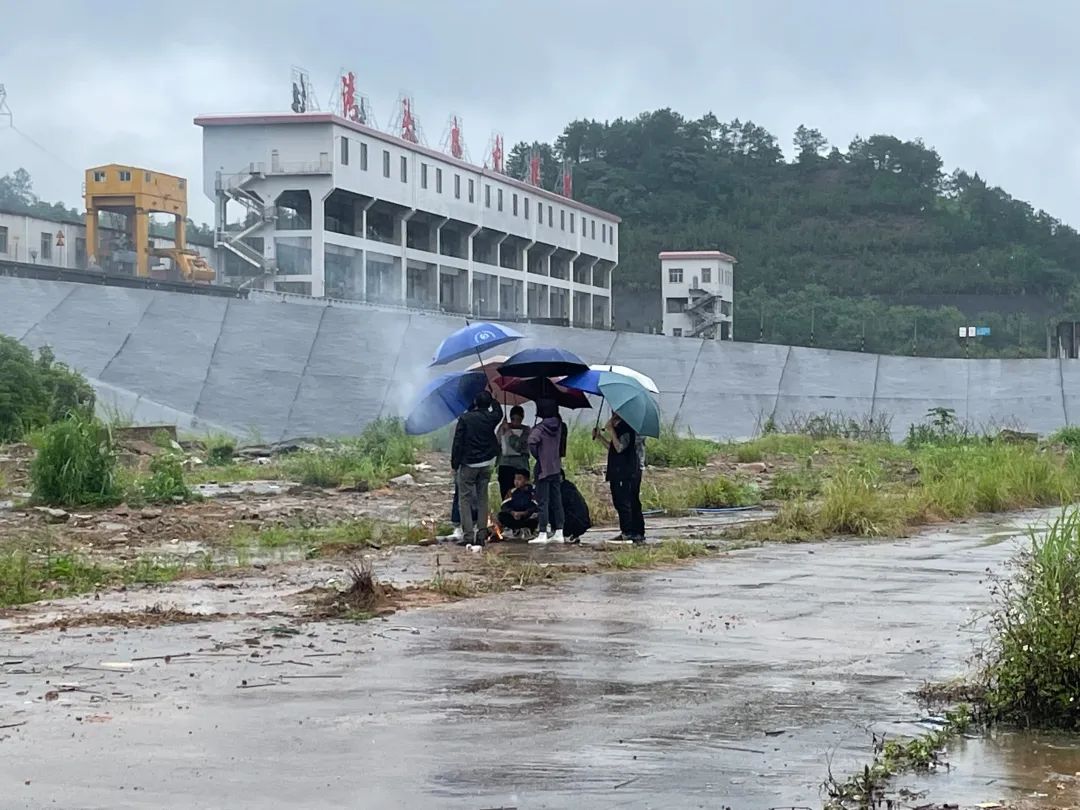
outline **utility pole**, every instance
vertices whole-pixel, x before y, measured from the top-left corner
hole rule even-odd
[[[859,351],[864,353],[865,347],[865,328],[866,322],[865,315],[863,315],[862,320],[862,329],[860,337],[860,346]]]
[[[813,347],[815,344],[815,313],[816,305],[812,303],[811,308],[810,342],[810,346]]]
[[[6,119],[8,128],[14,128],[13,119],[13,114],[7,103],[5,86],[0,83],[0,120]]]
[[[764,342],[764,315],[765,311],[764,302],[762,302],[760,310],[759,338],[759,342]]]
[[[914,320],[914,327],[912,349],[912,356],[917,356],[917,316]]]

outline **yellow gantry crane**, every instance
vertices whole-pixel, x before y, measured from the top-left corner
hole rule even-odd
[[[213,282],[215,275],[214,271],[200,254],[186,247],[187,181],[183,178],[126,165],[111,164],[88,169],[85,176],[86,237],[87,250],[90,264],[100,266],[102,257],[122,253],[132,256],[135,276],[143,278],[151,277],[151,256],[170,259],[176,272],[186,281]],[[127,222],[126,244],[121,246],[102,244],[99,232],[99,214],[102,210],[124,215]],[[173,248],[157,248],[153,246],[150,233],[150,217],[152,213],[170,214],[175,217],[175,238]]]

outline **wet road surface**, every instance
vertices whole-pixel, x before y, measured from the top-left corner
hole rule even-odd
[[[904,733],[921,714],[908,693],[924,681],[960,675],[978,632],[966,626],[987,604],[984,569],[998,567],[1016,549],[1015,520],[974,523],[904,541],[847,542],[755,548],[673,570],[592,576],[565,583],[398,614],[385,621],[301,625],[299,633],[264,622],[226,621],[135,631],[95,628],[0,636],[0,726],[23,723],[0,731],[0,782],[4,807],[177,808],[355,807],[542,808],[703,807],[762,808],[821,805],[819,787],[828,770],[845,776],[868,759],[870,727]],[[132,659],[169,655],[172,661]]]

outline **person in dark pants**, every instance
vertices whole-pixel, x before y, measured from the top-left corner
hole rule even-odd
[[[488,391],[481,391],[476,397],[470,409],[458,419],[451,452],[451,466],[457,478],[461,523],[465,543],[484,542],[488,515],[488,487],[499,453],[499,444],[495,431],[502,420],[502,412]]]
[[[608,452],[606,478],[610,486],[613,504],[619,516],[620,534],[613,542],[645,543],[645,529],[640,496],[643,462],[643,441],[634,430],[615,413],[602,430],[594,428],[593,437],[606,445]]]
[[[505,500],[515,488],[515,477],[520,470],[529,473],[529,457],[528,442],[529,428],[524,425],[524,409],[518,404],[510,409],[509,420],[499,425],[498,432],[501,444],[501,456],[499,461],[498,478],[500,497]]]
[[[564,519],[561,486],[563,475],[561,460],[564,428],[556,402],[545,399],[537,401],[537,415],[541,421],[531,429],[528,441],[530,453],[537,459],[537,489],[539,504],[539,535],[529,542],[533,544],[564,543],[563,526]],[[549,536],[547,532],[549,525],[553,533]]]
[[[519,533],[524,531],[535,532],[538,525],[538,514],[539,510],[534,495],[534,489],[530,483],[528,471],[518,470],[514,477],[514,487],[505,501],[498,516],[499,523],[507,532]]]

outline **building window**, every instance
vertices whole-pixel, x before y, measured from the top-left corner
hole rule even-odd
[[[144,172],[144,180],[146,183],[150,183],[152,179],[152,175],[151,172],[146,171],[148,172]]]
[[[442,172],[441,168],[436,167],[436,192],[441,194],[443,185],[442,180]]]
[[[581,232],[583,237],[587,237],[588,233],[587,221],[586,217],[582,216],[581,219]]]
[[[672,336],[677,337],[682,337],[682,331],[684,331],[680,328],[673,328],[672,331]]]
[[[383,171],[384,177],[389,178],[390,176],[390,155],[389,151],[385,150],[383,152]]]
[[[595,219],[591,221],[590,234],[590,238],[594,240],[596,239]]]
[[[569,218],[569,229],[571,234],[575,233],[575,214],[571,211]]]
[[[524,208],[524,219],[528,220],[530,216],[530,205],[529,198],[525,197],[523,202]]]
[[[49,232],[41,232],[40,239],[40,257],[42,261],[51,261],[52,257],[52,246],[53,235]],[[128,174],[130,178],[130,172]]]
[[[425,163],[421,163],[420,181],[421,189],[428,189],[428,164]]]
[[[721,300],[720,305],[722,315],[729,316],[731,315],[731,302],[723,300]]]
[[[706,284],[711,283],[711,268],[701,268],[701,283]]]
[[[475,188],[473,179],[468,179],[468,202],[473,204],[474,200],[474,188]]]
[[[455,199],[461,199],[461,178],[460,174],[455,174],[454,179],[454,193]]]
[[[0,226],[0,254],[7,254],[8,250],[8,228],[5,226]]]
[[[512,196],[512,216],[518,216],[518,196],[515,192]]]
[[[666,313],[673,314],[681,313],[685,311],[689,300],[685,298],[668,298],[666,301]]]
[[[407,182],[407,177],[408,161],[407,156],[402,156],[400,159],[400,176],[401,182]]]
[[[349,145],[348,138],[343,136],[341,139],[340,152],[340,163],[343,165],[348,165],[349,161]]]
[[[127,170],[120,170],[118,174],[119,174],[119,180],[122,182],[131,182],[131,172]]]
[[[566,210],[560,210],[560,226],[561,230],[565,231],[566,227]]]
[[[368,171],[368,148],[366,143],[361,143],[360,148],[360,167],[362,171]]]
[[[485,206],[489,209],[491,206],[491,188],[490,184],[485,184]]]
[[[553,228],[553,206],[549,204],[548,207],[548,226]]]
[[[77,237],[75,245],[76,257],[76,267],[81,268],[85,268],[87,263],[87,253],[86,249],[87,245],[86,239],[82,237]]]
[[[104,182],[106,178],[106,173],[103,171],[95,171],[93,176],[94,182]]]
[[[669,268],[669,283],[682,283],[683,279],[683,272],[682,268]]]
[[[503,206],[504,196],[503,189],[497,189],[497,210],[501,213],[503,210]]]
[[[601,231],[601,241],[605,243],[607,242],[606,224],[602,222]]]

